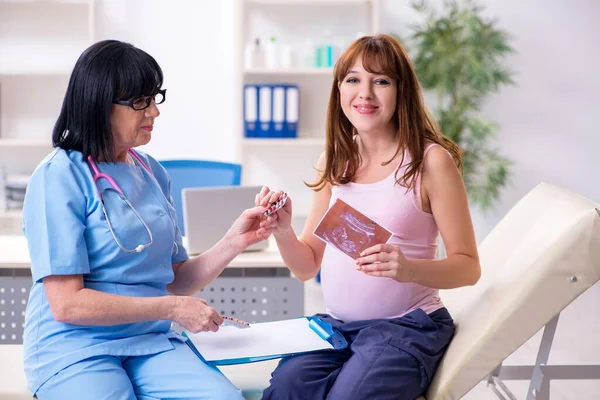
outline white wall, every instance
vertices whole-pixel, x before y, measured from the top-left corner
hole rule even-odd
[[[500,93],[491,96],[485,107],[485,113],[500,126],[498,145],[503,154],[514,162],[510,187],[505,188],[495,210],[487,215],[474,211],[474,219],[479,241],[517,201],[540,181],[557,184],[600,202],[600,186],[597,182],[600,171],[600,133],[594,120],[598,112],[600,87],[600,49],[597,44],[600,28],[595,19],[600,13],[600,2],[593,0],[576,0],[567,2],[487,0],[486,14],[499,20],[499,25],[514,37],[513,45],[518,52],[508,60],[516,72],[516,86],[503,88]],[[189,1],[143,0],[96,0],[96,39],[114,38],[130,41],[153,55],[164,69],[168,100],[161,108],[163,115],[158,119],[153,140],[146,150],[159,158],[180,158],[191,157],[235,162],[239,135],[237,121],[231,110],[241,83],[235,71],[240,44],[235,34],[239,21],[237,11],[238,0],[220,1],[205,0]],[[407,25],[417,21],[417,15],[410,9],[408,0],[382,0],[381,15],[381,31],[407,33]]]
[[[513,36],[513,45],[518,52],[508,59],[516,73],[516,86],[505,88],[490,98],[483,111],[501,127],[498,136],[499,149],[514,163],[510,185],[504,189],[495,210],[485,215],[475,210],[473,215],[479,242],[502,217],[520,198],[541,181],[557,184],[600,202],[600,188],[598,176],[600,172],[600,133],[594,120],[598,112],[600,87],[600,51],[596,41],[600,36],[600,27],[593,19],[600,14],[600,2],[593,0],[578,0],[567,2],[489,0],[485,2],[487,16],[499,19],[499,25]],[[197,157],[230,161],[235,159],[236,143],[234,117],[230,112],[237,88],[233,76],[237,45],[235,35],[235,1],[168,2],[157,0],[98,0],[98,37],[116,37],[130,41],[152,53],[164,68],[169,97],[148,150],[160,157]],[[383,0],[381,8],[381,31],[407,33],[406,26],[418,20],[408,1]],[[148,21],[157,21],[156,28],[150,29]]]
[[[235,92],[239,88],[234,71],[237,54],[234,41],[235,32],[234,28],[236,1],[215,1],[209,0],[181,1],[151,0],[97,0],[96,11],[96,39],[115,39],[128,41],[152,55],[162,67],[165,78],[164,87],[168,89],[167,100],[161,107],[162,115],[157,119],[152,141],[144,150],[159,158],[199,158],[211,160],[232,161],[236,155],[236,146],[234,129],[235,121],[231,111]]]
[[[600,29],[597,18],[600,13],[600,2],[593,0],[579,0],[564,2],[501,0],[489,0],[485,2],[487,16],[498,19],[499,26],[513,36],[513,45],[517,52],[508,61],[515,74],[516,86],[505,88],[489,98],[484,110],[485,114],[499,125],[498,144],[502,153],[513,161],[511,184],[502,191],[501,198],[494,211],[485,216],[476,210],[472,213],[479,242],[519,199],[541,181],[564,187],[600,203],[600,129],[595,121],[600,105],[600,48],[598,44]],[[418,20],[406,1],[385,0],[382,7],[382,31],[406,32],[405,26]]]

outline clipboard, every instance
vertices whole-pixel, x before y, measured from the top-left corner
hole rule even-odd
[[[187,337],[187,343],[194,353],[206,363],[217,366],[250,363],[269,360],[295,355],[326,350],[338,350],[345,349],[348,345],[347,341],[339,331],[333,328],[331,324],[316,317],[302,317],[293,319],[259,323],[253,323],[250,328],[242,329],[231,326],[221,327],[218,332],[203,332],[195,334],[183,332],[182,336]]]

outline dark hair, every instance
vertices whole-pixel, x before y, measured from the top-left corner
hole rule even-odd
[[[163,84],[163,74],[161,68],[152,56],[130,44],[114,40],[105,40],[94,44],[84,51],[77,61],[71,75],[60,113],[52,133],[53,146],[68,150],[76,150],[81,152],[86,160],[90,154],[93,159],[108,162],[116,162],[110,120],[112,105],[115,100],[130,100],[136,97],[155,95]]]

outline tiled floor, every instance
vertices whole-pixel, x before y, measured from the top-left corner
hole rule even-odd
[[[551,353],[549,359],[549,364],[600,364],[600,313],[598,312],[600,304],[600,284],[596,284],[577,299],[561,313]],[[277,361],[225,367],[223,371],[237,386],[243,389],[247,399],[258,399],[262,388],[268,384],[269,375]],[[555,381],[551,383],[550,400],[600,400],[600,380],[580,381]],[[505,365],[532,365],[535,361],[542,331],[540,331],[506,360]],[[307,316],[324,310],[320,286],[311,281],[305,285],[305,308]],[[462,400],[497,400],[496,395],[482,382],[466,395]],[[525,399],[529,381],[511,381],[505,383],[518,399]]]

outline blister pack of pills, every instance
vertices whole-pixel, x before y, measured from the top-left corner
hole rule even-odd
[[[250,324],[242,320],[240,320],[236,318],[226,316],[222,316],[223,320],[223,322],[221,326],[232,326],[243,329],[244,328],[249,328]]]
[[[270,205],[268,210],[264,213],[264,216],[267,217],[271,215],[276,212],[284,206],[289,195],[289,192],[287,192],[282,194],[278,200],[274,202]]]

